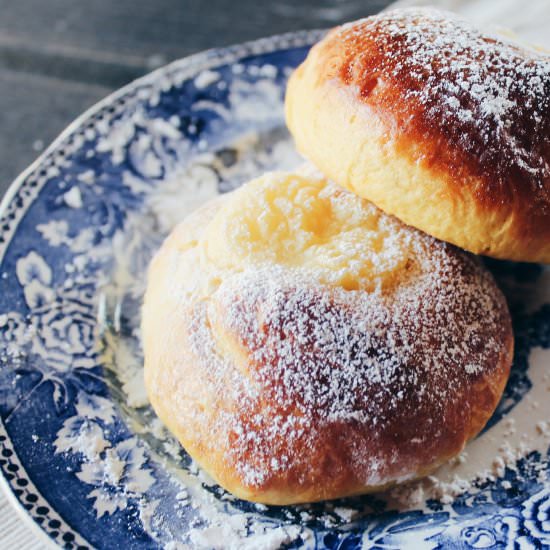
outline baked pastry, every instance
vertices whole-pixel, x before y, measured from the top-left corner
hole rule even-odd
[[[431,9],[398,9],[338,27],[312,48],[305,61],[292,75],[286,92],[286,121],[300,151],[332,180],[376,204],[382,210],[423,231],[475,253],[521,261],[550,262],[550,55],[503,37],[480,31],[456,15]]]
[[[173,231],[151,262],[142,320],[146,386],[153,408],[194,459],[221,485],[241,498],[275,505],[329,499],[373,491],[427,473],[462,450],[466,442],[480,431],[497,405],[509,373],[514,342],[506,302],[490,275],[474,257],[407,226],[362,199],[315,174],[270,173],[200,208]]]

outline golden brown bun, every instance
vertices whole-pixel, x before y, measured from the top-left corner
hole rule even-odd
[[[423,231],[475,253],[522,261],[550,262],[550,55],[480,32],[455,15],[430,9],[406,9],[391,11],[334,29],[311,50],[305,62],[293,73],[286,92],[286,121],[300,151],[331,179],[376,204],[382,210]]]
[[[471,256],[405,225],[355,195],[315,176],[272,172],[203,207],[174,229],[151,263],[142,321],[146,388],[155,411],[191,455],[218,483],[239,497],[272,505],[322,500],[368,492],[427,473],[461,451],[467,441],[479,432],[495,409],[510,371],[513,341],[510,319],[505,301],[489,273]]]

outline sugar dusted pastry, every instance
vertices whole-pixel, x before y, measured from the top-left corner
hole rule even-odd
[[[407,9],[390,11],[336,28],[311,50],[307,58],[290,79],[286,97],[286,120],[300,151],[332,180],[371,201],[385,211],[429,234],[478,254],[523,261],[550,262],[550,54],[477,29],[460,17],[432,9]]]
[[[509,374],[513,343],[510,319],[505,300],[489,274],[474,257],[405,225],[359,197],[313,174],[270,173],[204,206],[181,223],[166,240],[150,266],[142,320],[146,386],[154,409],[194,459],[221,485],[239,497],[264,503],[281,504],[323,500],[368,492],[426,474],[462,450],[466,442],[482,429],[498,402]]]

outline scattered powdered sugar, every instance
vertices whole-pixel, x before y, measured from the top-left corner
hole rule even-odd
[[[522,478],[518,468],[517,461],[535,451],[546,453],[550,444],[550,434],[546,420],[533,421],[532,404],[541,400],[545,403],[544,410],[537,413],[537,418],[547,418],[550,413],[550,388],[548,384],[550,377],[547,371],[547,361],[545,353],[538,348],[531,352],[529,360],[530,365],[529,374],[533,390],[502,420],[488,431],[469,443],[466,450],[457,458],[441,467],[431,476],[392,489],[383,496],[391,507],[403,510],[412,509],[425,506],[425,502],[434,498],[450,505],[457,496],[461,495],[466,491],[474,496],[486,482],[492,482],[504,476],[507,471]],[[534,467],[542,482],[546,479],[547,462],[541,461]]]
[[[548,421],[538,421],[536,425],[537,432],[542,435],[550,435],[550,425]]]
[[[73,186],[70,190],[63,194],[63,198],[66,205],[70,207],[75,209],[82,208],[83,205],[81,193],[78,186]]]
[[[464,366],[465,371],[469,374],[475,374],[479,373],[483,370],[483,366],[478,364],[469,363]]]
[[[335,514],[337,514],[340,518],[346,522],[351,522],[357,514],[357,511],[352,509],[338,506],[333,509]]]
[[[405,127],[421,125],[425,132],[442,134],[479,166],[483,175],[499,180],[515,176],[516,170],[536,188],[550,175],[547,147],[550,136],[550,55],[530,48],[502,35],[481,31],[465,20],[453,14],[428,8],[413,8],[386,12],[374,17],[345,25],[337,33],[352,53],[342,69],[344,80],[366,86],[365,94],[371,94],[373,78],[382,90],[380,98],[388,97],[396,109],[404,102],[408,111]],[[400,102],[390,90],[405,98]]]
[[[194,547],[198,548],[240,550],[255,550],[260,548],[264,550],[276,550],[293,541],[302,533],[301,527],[295,525],[275,527],[269,530],[262,528],[258,531],[258,526],[251,524],[246,514],[230,515],[223,514],[219,522],[215,521],[216,515],[212,513],[210,527],[200,530],[199,529],[191,531],[190,540]]]

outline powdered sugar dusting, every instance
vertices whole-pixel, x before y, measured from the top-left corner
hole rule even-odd
[[[469,425],[456,417],[468,418],[484,379],[498,369],[506,355],[510,330],[504,300],[490,276],[471,258],[415,230],[401,225],[401,231],[410,232],[409,246],[391,251],[398,256],[406,254],[413,274],[391,290],[379,285],[367,292],[324,283],[315,268],[295,269],[275,263],[221,270],[195,251],[203,246],[200,238],[189,245],[179,242],[178,251],[169,262],[171,273],[157,274],[171,296],[176,296],[179,310],[192,312],[188,324],[190,350],[183,347],[170,362],[190,364],[184,354],[192,352],[195,376],[200,375],[201,383],[192,389],[193,399],[190,403],[186,369],[171,369],[171,386],[183,389],[168,396],[174,416],[185,420],[193,438],[209,435],[200,445],[224,442],[226,466],[237,470],[244,485],[255,488],[290,480],[299,487],[323,486],[327,471],[311,467],[323,457],[326,444],[339,448],[334,483],[348,484],[350,478],[365,485],[382,485],[394,479],[413,477],[443,454],[452,455],[460,450]],[[195,277],[173,275],[174,263],[195,266]],[[146,311],[143,329],[168,333],[167,327],[148,328]],[[163,341],[167,349],[174,349],[170,333]],[[192,403],[212,402],[208,410]],[[375,208],[365,201],[364,208]],[[216,278],[217,289],[210,284]]]
[[[431,134],[436,129],[473,162],[478,164],[481,175],[504,180],[520,175],[539,188],[550,176],[548,145],[550,141],[550,55],[520,44],[505,36],[481,31],[459,16],[429,8],[412,8],[393,11],[343,26],[338,35],[353,53],[343,69],[343,79],[361,84],[362,79],[368,79],[367,88],[359,93],[372,94],[372,78],[383,94],[387,94],[386,86],[398,87],[405,102],[419,107],[411,119],[403,121],[403,126],[419,124]]]

